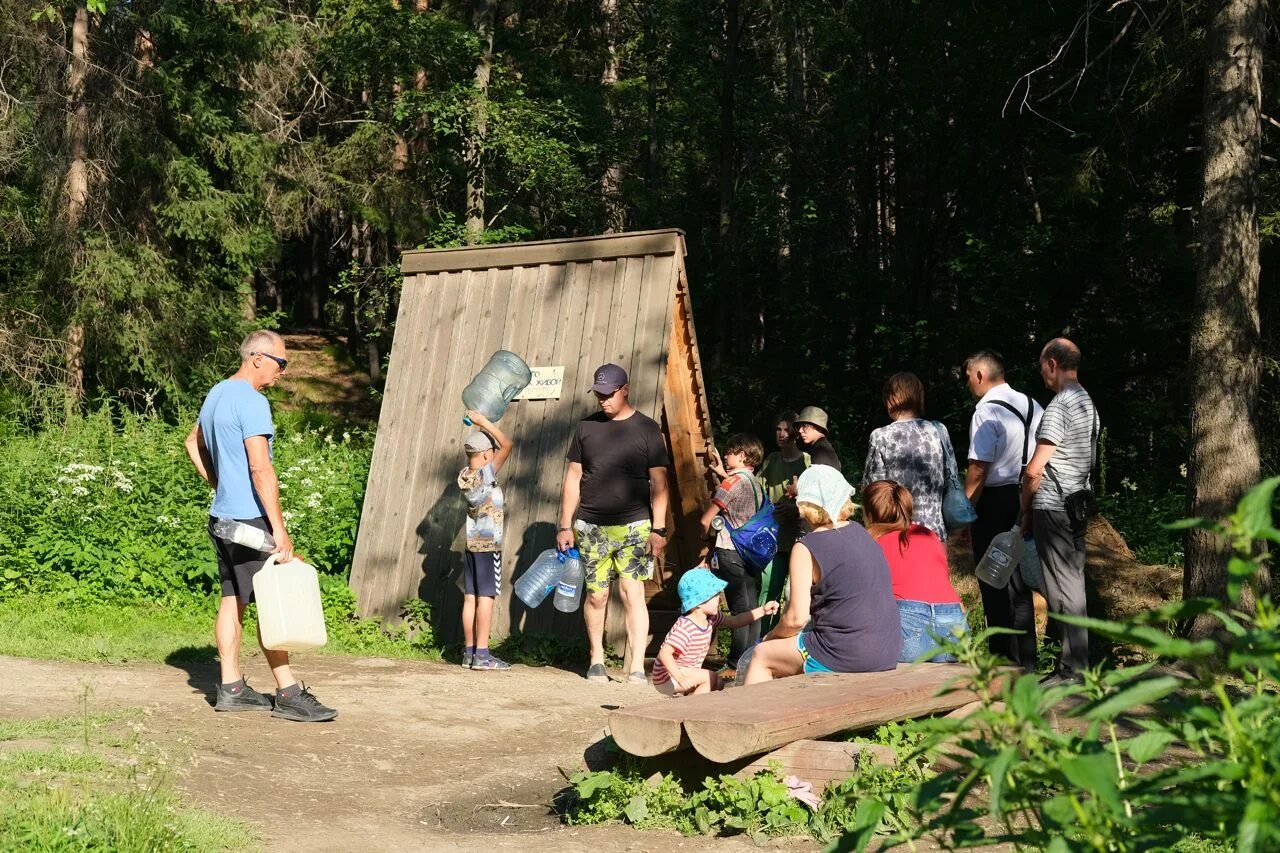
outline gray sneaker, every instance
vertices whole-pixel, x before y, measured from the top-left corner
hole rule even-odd
[[[638,670],[631,673],[628,678],[628,683],[633,684],[639,684],[643,685],[649,683],[643,670]]]
[[[297,694],[287,699],[282,697],[277,693],[275,707],[272,713],[273,717],[300,722],[321,722],[333,720],[338,716],[338,711],[322,705],[304,684],[300,684],[300,689]]]
[[[471,669],[474,657],[475,656],[464,651],[461,656],[461,667],[465,669]]]
[[[589,681],[600,683],[608,683],[610,679],[603,663],[599,663],[589,665],[585,678]]]
[[[218,684],[216,702],[214,707],[215,711],[224,712],[272,709],[272,701],[269,697],[251,688],[245,678],[237,689],[229,689],[223,684]]]
[[[471,670],[496,671],[511,670],[512,665],[491,654],[485,657],[474,656],[471,666]]]

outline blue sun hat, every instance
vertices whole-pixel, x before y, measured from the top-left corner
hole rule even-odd
[[[727,587],[727,583],[713,575],[709,569],[696,568],[686,571],[680,578],[677,589],[680,599],[682,613],[687,613],[714,597]]]

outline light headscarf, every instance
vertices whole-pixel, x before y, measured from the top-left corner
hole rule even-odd
[[[833,523],[839,521],[840,512],[853,493],[853,488],[839,471],[832,466],[817,464],[806,469],[799,477],[797,483],[797,502],[804,502],[821,506],[827,513]]]

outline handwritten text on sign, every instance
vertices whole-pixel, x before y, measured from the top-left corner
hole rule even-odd
[[[560,399],[563,385],[564,366],[552,366],[548,367],[531,367],[533,377],[529,385],[514,399],[521,400],[535,400]]]

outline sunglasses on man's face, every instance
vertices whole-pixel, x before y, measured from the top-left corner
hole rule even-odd
[[[271,354],[263,352],[252,353],[255,355],[260,355],[268,358],[275,362],[279,367],[280,371],[283,372],[287,369],[288,361],[287,359],[277,357]]]

